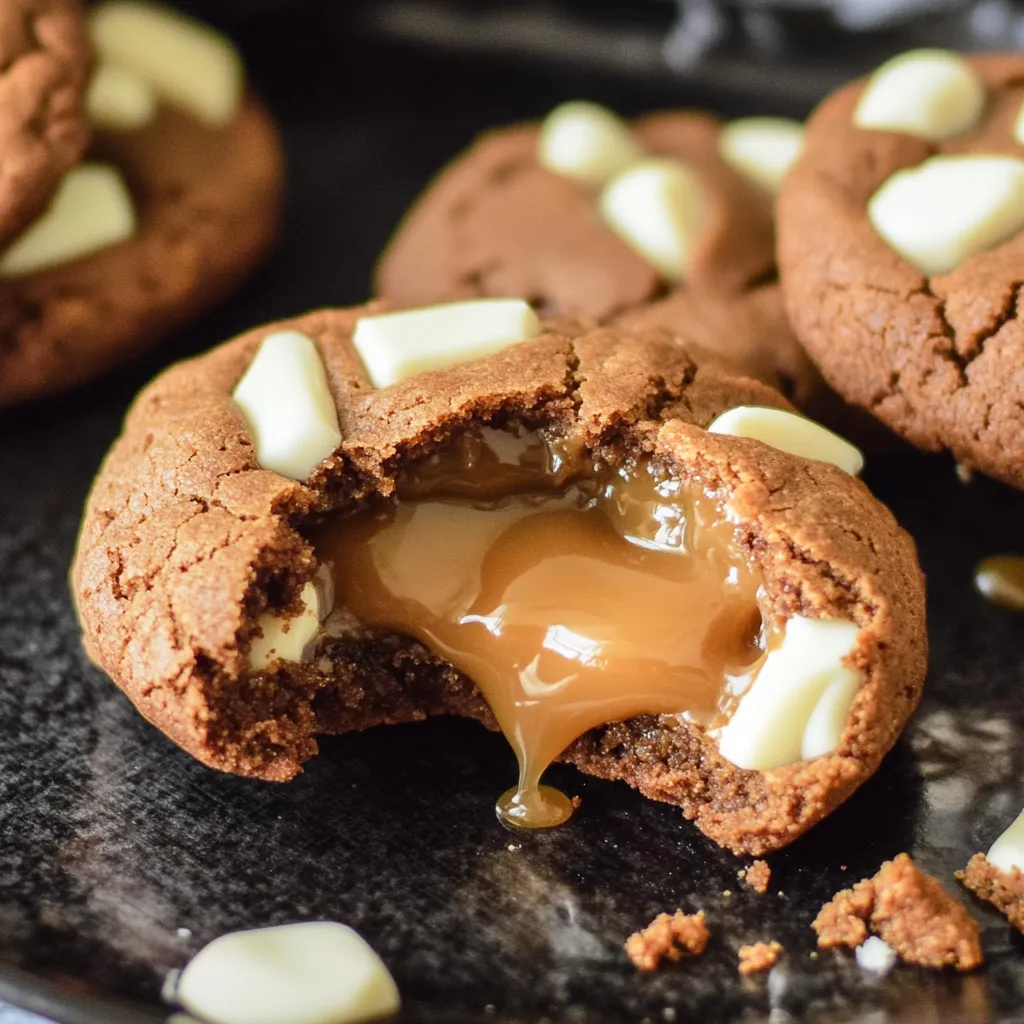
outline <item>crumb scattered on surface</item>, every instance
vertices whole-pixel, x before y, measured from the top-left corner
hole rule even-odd
[[[978,926],[963,906],[952,897],[935,878],[920,870],[905,852],[883,864],[876,875],[838,893],[823,906],[812,926],[817,933],[819,946],[827,948],[838,946],[858,947],[867,938],[870,930],[891,946],[904,961],[930,968],[952,967],[958,970],[971,970],[983,962]]]
[[[739,872],[739,876],[749,887],[761,894],[767,893],[771,877],[771,871],[767,863],[762,860],[756,860],[744,871]]]
[[[816,950],[810,952],[809,957],[812,960],[816,960],[819,958],[819,954]]]
[[[703,910],[688,916],[678,910],[672,915],[661,913],[644,929],[633,934],[626,941],[624,947],[629,958],[638,969],[650,971],[657,969],[663,959],[675,961],[687,956],[697,956],[704,952],[709,936]]]
[[[782,952],[782,945],[776,941],[770,941],[741,946],[738,952],[738,969],[740,974],[745,976],[769,970],[778,962]]]
[[[578,810],[582,804],[582,797],[576,795],[571,798],[570,803],[574,810]]]
[[[955,873],[958,880],[969,890],[981,899],[991,904],[1004,915],[1015,928],[1024,932],[1024,874],[1016,867],[1010,872],[1003,871],[988,861],[984,854],[978,853],[973,856],[964,869]]]
[[[731,897],[732,893],[733,892],[729,889],[724,889],[726,890],[723,890],[721,895],[726,898]]]

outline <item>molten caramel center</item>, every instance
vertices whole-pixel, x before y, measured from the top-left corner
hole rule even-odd
[[[735,704],[729,678],[744,675],[762,656],[767,642],[758,604],[759,576],[749,568],[717,503],[702,493],[690,493],[665,472],[646,462],[619,469],[588,461],[562,443],[532,432],[518,436],[488,428],[413,466],[399,484],[397,499],[328,525],[316,540],[320,559],[333,566],[337,601],[367,626],[414,637],[471,678],[482,691],[519,760],[519,788],[502,798],[498,811],[517,824],[535,828],[560,823],[572,812],[563,796],[538,785],[541,773],[570,743],[591,728],[646,713],[679,713],[711,728],[725,723]]]

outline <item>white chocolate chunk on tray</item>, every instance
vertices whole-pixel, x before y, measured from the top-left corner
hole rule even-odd
[[[694,247],[704,222],[705,198],[696,174],[681,162],[666,158],[651,158],[634,165],[607,182],[598,203],[603,218],[616,233],[667,280],[675,281],[685,278]]]
[[[134,73],[108,63],[102,63],[93,74],[86,98],[87,113],[92,124],[100,128],[117,131],[132,131],[144,127],[152,121],[157,112],[157,97],[149,83]]]
[[[294,480],[306,480],[321,462],[333,453],[341,441],[337,412],[318,350],[311,339],[297,331],[284,331],[268,335],[262,342],[248,368],[234,390],[233,398],[244,414],[254,441],[256,458],[260,466]]]
[[[986,856],[989,862],[998,869],[1008,873],[1016,868],[1024,872],[1024,811],[1022,811],[1006,830],[993,843]]]
[[[358,320],[353,336],[353,343],[375,388],[384,388],[426,371],[440,369],[486,357],[518,342],[530,339],[540,333],[541,327],[535,312],[525,301],[518,299],[480,299],[364,317]]]
[[[709,433],[756,439],[770,446],[797,456],[831,463],[851,475],[858,475],[864,466],[864,458],[859,449],[843,438],[815,422],[802,416],[782,410],[766,407],[738,406],[718,416],[707,428]]]
[[[362,937],[345,925],[329,922],[308,922],[227,934],[216,939],[199,952],[183,970],[175,993],[177,1002],[208,1024],[355,1024],[383,1019],[396,1013],[400,1004],[398,989],[384,964]]]
[[[633,139],[625,122],[606,107],[584,101],[570,101],[555,108],[542,123],[538,143],[538,162],[552,172],[587,185],[599,186],[618,173],[643,158],[643,152]]]
[[[789,169],[800,153],[803,142],[804,128],[800,122],[788,119],[767,117],[752,117],[734,120],[723,128],[719,136],[719,152],[723,159],[752,182],[769,192],[776,192]]]
[[[136,75],[148,83],[162,99],[189,112],[211,126],[218,127],[231,123],[240,106],[244,90],[244,71],[240,57],[228,39],[207,26],[160,4],[141,0],[105,0],[90,14],[90,32],[93,43],[102,60]]]
[[[66,174],[49,207],[7,250],[0,259],[0,276],[23,276],[72,261],[131,238],[136,232],[136,219],[132,199],[119,172],[111,166],[100,164],[83,164]]]
[[[961,56],[948,50],[922,49],[907,52],[883,64],[870,78],[861,96],[854,114],[854,123],[861,128],[901,132],[931,141],[941,141],[963,133],[980,121],[986,102],[985,87],[979,76]]]
[[[856,647],[859,630],[855,623],[844,620],[815,620],[795,615],[786,624],[782,643],[766,656],[734,713],[718,735],[721,756],[743,769],[769,771],[814,756],[833,752],[838,747],[852,701],[861,682],[861,674],[843,661]],[[828,702],[824,711],[819,713],[818,708],[821,701]]]
[[[949,272],[973,256],[1012,238],[1024,228],[1024,160],[1007,156],[934,156],[917,166],[898,171],[881,186],[868,202],[868,219],[879,234],[903,259],[928,276]]]

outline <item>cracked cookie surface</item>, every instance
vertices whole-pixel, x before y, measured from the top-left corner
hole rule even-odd
[[[747,374],[779,388],[801,408],[827,389],[792,334],[774,278],[773,197],[745,179],[718,155],[719,120],[705,113],[682,111],[648,115],[632,123],[632,133],[646,153],[680,158],[697,172],[707,205],[705,222],[684,285],[669,284],[600,219],[595,191],[545,169],[537,160],[538,126],[529,124],[489,131],[441,172],[409,212],[378,264],[375,287],[380,297],[403,307],[478,296],[522,296],[546,315],[588,315],[606,321],[669,327]]]
[[[73,591],[88,651],[147,717],[182,747],[213,768],[276,781],[291,779],[316,751],[316,732],[336,733],[450,713],[473,716],[493,728],[496,722],[475,685],[419,642],[349,624],[320,647],[315,663],[276,663],[269,672],[250,673],[247,652],[262,612],[294,611],[317,565],[307,532],[326,515],[345,515],[392,491],[402,466],[483,425],[547,427],[614,463],[643,455],[664,462],[682,482],[728,500],[744,555],[763,572],[773,615],[850,618],[861,627],[852,660],[864,675],[837,752],[765,774],[733,767],[700,728],[668,715],[648,715],[594,729],[569,746],[562,758],[599,777],[625,780],[649,797],[677,804],[706,834],[733,850],[757,853],[787,844],[833,809],[875,770],[919,698],[926,654],[923,581],[911,541],[860,481],[829,464],[800,459],[751,440],[708,434],[703,427],[735,404],[788,405],[781,396],[754,380],[732,377],[714,364],[699,365],[668,331],[591,329],[572,321],[548,321],[542,334],[480,361],[420,375],[381,390],[373,390],[350,340],[358,317],[379,308],[325,311],[256,330],[159,376],[137,399],[90,495],[73,569]],[[258,467],[247,423],[230,395],[265,336],[281,329],[301,331],[315,342],[340,419],[341,445],[303,484]]]
[[[21,277],[0,279],[0,405],[16,404],[78,385],[129,359],[228,294],[266,253],[276,233],[283,183],[283,157],[276,129],[264,107],[251,96],[226,128],[213,128],[166,105],[147,127],[129,132],[96,132],[89,156],[115,166],[123,175],[137,210],[138,229],[132,238],[73,261]]]
[[[76,164],[88,145],[90,132],[84,108],[84,96],[92,65],[91,48],[87,37],[82,4],[75,0],[4,0],[0,5],[0,245],[12,240],[44,209],[66,172]]]
[[[1019,56],[970,57],[968,61],[987,85],[989,100],[978,126],[939,144],[898,133],[859,129],[852,118],[865,83],[853,83],[827,99],[810,118],[802,155],[783,184],[778,207],[779,265],[788,313],[798,336],[833,387],[849,401],[870,411],[898,434],[925,451],[949,450],[958,461],[1019,487],[1024,486],[1024,327],[1019,319],[1024,233],[965,261],[953,271],[929,278],[901,258],[873,229],[866,214],[866,202],[895,171],[914,167],[935,154],[999,154],[1024,157],[1024,148],[1014,140],[1014,123],[1024,103],[1024,59]]]

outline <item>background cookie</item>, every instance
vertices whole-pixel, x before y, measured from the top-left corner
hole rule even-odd
[[[375,282],[377,294],[399,306],[478,296],[525,296],[545,315],[591,315],[599,319],[666,326],[733,362],[742,371],[777,387],[800,404],[822,391],[821,380],[794,340],[774,290],[774,242],[771,179],[757,169],[742,135],[729,136],[717,117],[693,111],[656,113],[636,120],[629,129],[636,155],[677,159],[696,174],[700,224],[693,234],[683,285],[666,277],[600,216],[601,184],[554,172],[538,160],[538,146],[559,111],[590,104],[565,104],[542,126],[530,124],[490,131],[441,172],[409,212],[379,262]],[[794,154],[795,122],[781,122],[788,139],[787,161]],[[755,132],[776,122],[751,119]],[[725,139],[740,139],[729,151]],[[698,319],[691,334],[688,316]]]
[[[0,148],[0,246],[18,234],[43,209],[64,175],[80,158],[89,141],[89,127],[84,108],[84,95],[92,64],[82,5],[77,0],[4,0],[0,5]]]
[[[923,583],[910,540],[858,480],[833,465],[786,453],[745,437],[701,429],[734,405],[785,406],[785,400],[762,385],[695,363],[668,332],[607,329],[547,332],[480,360],[374,388],[383,364],[362,364],[353,345],[353,330],[372,308],[323,312],[257,330],[165,373],[140,395],[92,490],[74,566],[73,588],[89,651],[150,720],[196,757],[215,768],[273,780],[290,779],[316,750],[314,735],[453,712],[495,723],[475,686],[417,643],[348,627],[330,628],[324,659],[303,660],[304,592],[316,568],[313,548],[296,528],[390,492],[403,465],[484,424],[549,424],[612,460],[643,451],[670,461],[682,478],[730,503],[747,558],[764,573],[774,616],[851,619],[857,646],[849,658],[861,674],[838,752],[763,773],[729,764],[702,731],[674,716],[648,716],[595,730],[571,746],[564,757],[596,775],[625,779],[651,797],[676,803],[710,836],[735,850],[760,851],[784,845],[826,814],[875,770],[918,698],[924,667]],[[266,469],[271,435],[248,426],[235,387],[271,334],[275,348],[299,349],[312,364],[281,363],[271,376],[275,393],[294,372],[310,390],[306,402],[288,401],[279,409],[304,438],[278,473]],[[267,642],[268,617],[291,622],[290,654],[252,670],[257,644]],[[427,338],[408,348],[418,358]]]
[[[1020,383],[1024,356],[1024,333],[1017,318],[1020,267],[1024,252],[1019,197],[1024,155],[1017,123],[1024,100],[1024,59],[1017,56],[962,58],[928,51],[905,57],[895,70],[925,66],[924,85],[915,92],[905,81],[894,90],[906,103],[883,99],[893,80],[892,66],[880,69],[870,86],[862,80],[826,99],[809,122],[803,155],[784,183],[779,200],[779,257],[788,312],[799,337],[834,389],[927,452],[948,448],[959,462],[1024,487],[1024,392]],[[960,160],[975,154],[1011,158],[994,162]],[[965,223],[949,222],[949,212],[964,214]],[[891,239],[882,236],[878,223],[890,224]],[[924,248],[942,256],[929,266]],[[935,155],[958,158],[929,165]],[[992,203],[1007,203],[993,214]]]
[[[38,221],[0,259],[0,405],[8,405],[60,391],[90,379],[127,360],[220,299],[236,287],[266,251],[276,233],[283,182],[283,159],[277,132],[267,112],[255,97],[245,93],[239,64],[237,83],[200,90],[195,101],[149,85],[141,73],[125,72],[128,88],[99,103],[90,95],[93,117],[100,121],[85,166],[69,173],[62,188],[72,187],[66,209],[60,192],[47,217]],[[62,247],[76,241],[67,223],[82,223],[75,202],[95,212],[83,255],[69,255]],[[73,191],[83,175],[98,169],[108,177],[98,200],[88,193],[77,199]],[[103,82],[114,61],[105,56],[92,86]],[[105,9],[134,11],[135,4],[110,4],[93,15],[94,23]],[[210,97],[224,97],[211,109],[202,104]],[[195,76],[196,70],[184,65],[183,74]],[[238,60],[228,48],[228,62]]]

